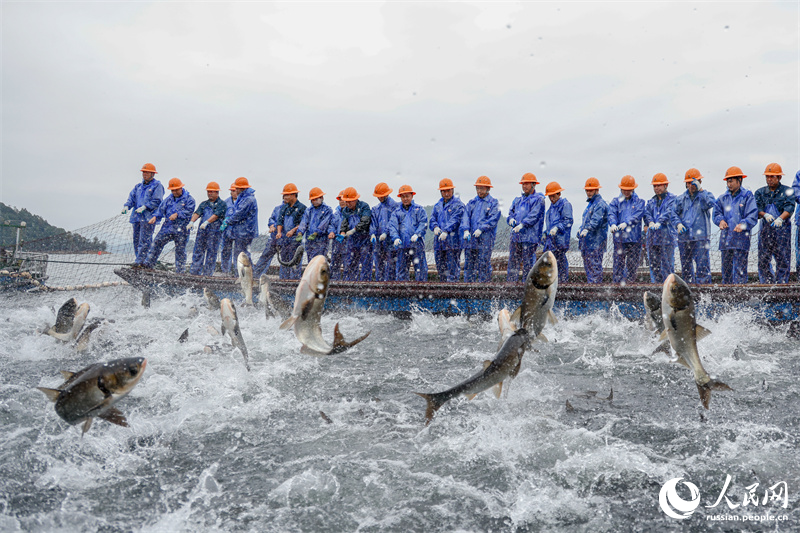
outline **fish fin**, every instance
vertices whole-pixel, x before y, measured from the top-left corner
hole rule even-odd
[[[67,381],[72,378],[76,374],[73,372],[68,371],[64,370],[61,370],[60,372],[63,378]]]
[[[46,334],[53,337],[58,340],[64,342],[68,342],[71,338],[71,333],[58,333],[55,329],[55,327],[51,327],[50,329],[46,331]]]
[[[483,365],[483,370],[485,370],[491,366],[492,362],[491,360],[484,360]]]
[[[552,309],[548,311],[548,318],[553,325],[557,324],[559,322],[558,321],[552,310]]]
[[[316,356],[327,355],[330,353],[328,352],[323,352],[315,350],[304,344],[303,344],[300,351],[302,353],[300,354]]]
[[[691,366],[686,362],[684,358],[679,355],[674,359],[670,361],[676,363],[677,363],[682,365],[691,370]]]
[[[100,418],[114,424],[124,427],[129,427],[125,416],[117,408],[112,407],[97,416]]]
[[[88,417],[85,421],[82,428],[82,436],[88,431],[92,424],[93,419],[92,417]]]
[[[511,323],[517,328],[518,328],[521,323],[521,312],[522,306],[518,306],[510,316]]]
[[[502,380],[501,382],[493,386],[493,391],[497,399],[500,399],[502,392],[503,384]]]
[[[696,330],[696,338],[698,341],[702,339],[711,334],[711,331],[704,327],[700,325],[696,325],[695,332]]]
[[[62,391],[55,389],[41,387],[37,387],[37,389],[44,393],[51,402],[56,402],[59,396]]]
[[[189,338],[189,330],[188,328],[183,331],[183,332],[178,339],[178,343],[183,343],[187,341]]]
[[[670,343],[668,339],[667,339],[662,342],[655,348],[651,354],[651,356],[657,353],[662,352],[668,355],[672,355],[671,354],[670,346],[671,347]]]
[[[697,386],[701,401],[704,408],[708,410],[710,402],[712,390],[728,390],[733,391],[733,389],[726,384],[722,382],[714,380],[711,380],[703,385],[696,384]]]
[[[437,395],[431,394],[414,392],[418,395],[425,399],[427,403],[426,408],[425,416],[426,422],[426,426],[430,424],[435,413],[444,403],[439,401]]]
[[[291,316],[283,322],[279,327],[280,330],[286,330],[291,328],[295,323],[298,317],[296,316]]]
[[[223,323],[221,325],[221,334],[222,336],[226,335],[227,331],[223,321]]]
[[[545,334],[540,333],[536,338],[536,340],[538,340],[542,342],[549,342],[547,338],[543,335]]]
[[[356,345],[365,339],[370,335],[371,331],[369,331],[364,335],[350,342],[346,342],[339,329],[339,324],[337,323],[334,329],[334,337],[333,348],[330,353],[335,354],[341,353]]]
[[[574,412],[574,407],[570,404],[569,400],[566,400],[565,407],[567,412]]]
[[[330,424],[334,423],[333,422],[324,412],[320,410],[319,413],[322,418],[326,423]]]
[[[612,401],[613,399],[613,388],[612,386],[609,396],[605,399],[608,401]]]
[[[469,401],[473,400],[476,396],[477,398],[477,394],[467,394],[466,397]]]
[[[668,339],[668,334],[665,328],[664,332],[663,330],[659,336],[659,342],[661,342],[667,339]]]
[[[521,356],[517,364],[514,369],[513,369],[509,372],[509,376],[512,378],[516,378],[521,368],[521,360],[522,362]]]

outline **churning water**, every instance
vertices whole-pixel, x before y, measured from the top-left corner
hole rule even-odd
[[[800,379],[799,343],[786,337],[786,328],[767,328],[739,310],[700,321],[714,333],[698,345],[708,373],[733,387],[734,392],[713,392],[710,411],[703,410],[690,371],[651,352],[658,342],[642,325],[613,312],[564,319],[544,329],[549,340],[524,355],[521,373],[499,400],[487,392],[472,400],[456,399],[444,406],[425,428],[423,399],[411,393],[442,391],[474,374],[496,352],[499,336],[496,322],[418,315],[409,320],[365,313],[327,313],[322,328],[329,340],[336,321],[349,340],[371,329],[371,337],[344,354],[317,358],[301,355],[294,334],[278,330],[279,318],[266,319],[260,309],[238,307],[241,328],[250,353],[252,372],[245,371],[240,352],[224,348],[208,354],[204,346],[231,344],[207,328],[220,328],[220,313],[208,310],[198,295],[154,300],[149,310],[140,306],[140,293],[126,286],[64,294],[13,295],[0,299],[0,424],[0,531],[649,531],[683,527],[691,530],[796,529],[800,526]],[[142,381],[118,406],[129,419],[129,429],[98,420],[82,439],[79,427],[66,425],[36,386],[54,387],[62,382],[58,370],[77,370],[95,362],[142,355],[149,359]],[[97,331],[85,355],[39,332],[55,322],[55,310],[71,295],[91,304],[90,316],[114,320]],[[693,514],[683,521],[666,516],[658,503],[662,485],[678,476],[697,486],[700,499]],[[710,521],[717,515],[773,517],[763,522]],[[690,491],[679,482],[677,495],[691,501]],[[730,474],[726,497],[714,507]],[[785,484],[788,500],[773,498]],[[188,342],[177,340],[188,327]]]

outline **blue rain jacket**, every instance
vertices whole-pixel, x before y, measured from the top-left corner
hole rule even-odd
[[[161,219],[165,219],[160,232],[174,232],[185,231],[185,228],[188,224],[195,209],[195,201],[186,189],[182,188],[182,195],[176,198],[171,193],[163,199],[158,208],[154,214],[157,224]],[[174,221],[168,218],[175,213],[179,214]]]
[[[258,236],[258,207],[253,188],[248,188],[239,194],[234,204],[234,213],[229,217],[225,217],[231,230],[230,236],[235,239],[250,238],[254,238]]]
[[[277,233],[277,224],[278,216],[282,207],[285,204],[281,203],[274,208],[270,217],[268,220],[268,227],[274,225],[275,229],[272,233]]]
[[[600,249],[606,250],[608,223],[608,216],[609,206],[598,192],[591,198],[587,198],[587,206],[583,214],[579,233],[585,229],[589,231],[585,237],[579,237],[579,248],[583,251],[592,251]]]
[[[333,213],[332,209],[323,202],[319,207],[308,207],[304,213],[298,229],[299,232],[307,237],[315,233],[317,234],[317,239],[327,239],[328,231]]]
[[[477,195],[469,201],[465,208],[464,215],[460,229],[463,237],[463,232],[468,229],[472,235],[476,229],[480,229],[482,233],[479,238],[472,237],[469,241],[463,243],[463,249],[470,249],[491,250],[495,241],[497,225],[501,214],[499,209],[497,200],[489,194],[484,198],[481,198]]]
[[[800,171],[798,171],[793,182],[792,186],[794,199],[796,203],[800,203]],[[795,212],[795,223],[800,226],[800,210],[796,209]]]
[[[514,219],[517,224],[523,223],[524,227],[520,232],[516,233],[512,231],[510,238],[510,243],[537,243],[539,242],[545,217],[545,196],[538,192],[532,192],[531,194],[518,196],[513,201],[506,222],[511,225],[510,220]]]
[[[770,191],[768,186],[763,187],[758,189],[754,195],[758,211],[762,211],[771,215],[776,218],[780,216],[785,211],[791,214],[795,211],[795,206],[794,189],[780,183],[775,191]],[[767,227],[773,229],[770,224],[762,220],[760,228],[763,232]]]
[[[702,241],[710,239],[711,224],[710,219],[710,211],[714,206],[716,200],[712,194],[705,190],[700,191],[693,196],[687,190],[675,198],[673,210],[675,215],[674,223],[677,231],[677,224],[680,223],[684,225],[687,231],[677,234],[677,242]]]
[[[194,212],[200,216],[200,222],[202,223],[206,221],[213,215],[217,215],[218,219],[207,226],[206,230],[218,230],[226,216],[227,206],[225,201],[218,198],[216,202],[211,202],[211,200],[204,200]]]
[[[342,214],[342,219],[340,228],[340,232],[346,232],[353,228],[357,229],[355,233],[347,239],[348,249],[359,248],[369,243],[369,231],[371,223],[371,209],[365,201],[358,200],[354,209],[350,209],[346,206],[341,210]]]
[[[644,214],[644,222],[646,227],[652,222],[660,223],[661,227],[658,230],[648,229],[647,234],[647,242],[648,246],[662,246],[675,245],[677,232],[675,227],[677,223],[677,219],[674,213],[674,207],[676,196],[669,192],[665,192],[659,206],[659,200],[658,196],[654,196],[646,203]]]
[[[328,234],[333,233],[338,236],[341,225],[342,219],[342,207],[338,206],[332,210],[332,214],[328,229]]]
[[[566,198],[562,197],[556,202],[551,204],[547,210],[545,217],[545,250],[565,250],[569,248],[571,232],[573,224],[573,213],[572,206]],[[554,237],[549,234],[554,227],[558,227],[558,232]]]
[[[371,220],[369,233],[378,237],[384,233],[389,234],[389,225],[392,213],[401,203],[395,200],[391,196],[387,196],[384,202],[379,202],[376,206],[371,209]]]
[[[232,197],[228,197],[225,201],[226,207],[226,212],[225,216],[226,220],[230,220],[230,218],[233,214],[235,210],[235,202]],[[223,239],[232,239],[232,228],[228,226],[223,233]]]
[[[757,215],[758,211],[753,193],[742,186],[734,197],[728,190],[717,199],[713,211],[713,223],[718,226],[724,218],[729,227],[720,232],[719,250],[737,249],[742,250],[750,250],[751,231],[756,225],[758,220]],[[740,223],[745,223],[744,231],[738,233],[732,230]]]
[[[613,199],[609,206],[609,216],[608,214],[609,225],[618,225],[625,222],[628,226],[625,230],[614,232],[614,241],[617,243],[636,243],[641,242],[642,232],[642,220],[645,206],[645,202],[637,196],[634,191],[628,201],[621,194]]]
[[[124,205],[131,210],[129,221],[131,223],[148,221],[159,207],[163,199],[165,190],[162,185],[156,178],[147,183],[143,180],[134,187],[130,193],[128,199]],[[134,211],[143,205],[147,209],[141,214]]]
[[[390,222],[390,237],[393,243],[398,238],[402,240],[401,248],[408,248],[414,246],[424,246],[424,240],[428,219],[424,208],[412,201],[411,205],[406,209],[400,204],[398,208],[393,212]],[[412,243],[410,239],[414,234],[418,235],[418,242]]]
[[[297,227],[298,231],[304,215],[307,209],[305,205],[301,201],[296,201],[292,207],[285,203],[281,204],[276,219],[276,233],[277,231],[277,226],[282,226],[282,235],[277,244],[281,246],[288,243],[294,246],[297,233],[291,237],[286,237],[287,232]]]
[[[461,250],[462,234],[461,225],[464,217],[465,207],[463,203],[460,199],[453,196],[445,205],[443,197],[436,203],[431,214],[429,225],[429,229],[434,230],[437,226],[443,231],[449,233],[444,242],[440,241],[438,236],[434,236],[434,250]]]

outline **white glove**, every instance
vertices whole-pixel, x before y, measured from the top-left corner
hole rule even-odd
[[[588,233],[588,229],[585,229],[581,231],[580,234],[581,237],[585,237]]]
[[[678,233],[684,233],[686,230],[685,226],[681,223],[678,223],[676,227],[676,228],[678,231]]]
[[[194,222],[189,222],[186,227],[187,232],[188,231],[191,231],[193,227]]]
[[[355,233],[356,229],[354,228],[352,229],[351,229],[346,232],[345,231],[345,236],[347,237],[351,236]]]
[[[441,232],[441,231],[440,227],[437,226],[433,231],[435,235],[439,235]]]
[[[609,228],[609,231],[612,233],[614,233],[618,231],[619,229],[617,225],[612,224]]]
[[[620,231],[624,230],[628,227],[627,223],[626,223],[622,222],[624,223],[619,224],[618,228]]]
[[[446,239],[448,235],[448,233],[446,232],[441,232],[441,234],[439,236],[439,241],[444,242]]]
[[[200,228],[201,230],[205,230],[208,225],[208,223],[210,222],[206,221],[200,224]]]
[[[468,240],[470,236],[470,234],[469,230],[465,230],[463,235],[463,239]]]
[[[775,219],[772,225],[774,226],[772,227],[778,228],[782,227],[784,220],[780,217],[776,218]]]
[[[417,234],[413,234],[410,239],[411,242],[417,242],[418,238],[418,236]]]
[[[661,226],[662,225],[658,222],[656,222],[652,224],[651,228],[654,230],[659,230]]]
[[[142,206],[136,209],[136,213],[138,213],[140,214],[146,210],[146,206]]]
[[[772,223],[775,219],[776,218],[772,215],[768,213],[764,213],[766,214],[763,216],[764,221],[765,219],[767,223]]]
[[[479,229],[476,229],[473,235],[475,238],[479,238],[482,233],[483,232]]]
[[[558,233],[558,229],[557,227],[553,227],[550,231],[549,234],[554,237]]]
[[[524,225],[523,224],[519,224],[515,226],[512,231],[516,233],[519,233],[524,227]]]
[[[648,224],[648,228],[650,229],[653,229],[655,225],[655,222],[651,222]]]
[[[517,224],[516,220],[512,218],[511,217],[508,221],[508,224],[511,226],[516,226]]]
[[[386,237],[387,239],[387,235],[386,233],[382,233],[379,238],[379,241],[385,241]]]
[[[400,246],[402,242],[401,239],[398,238],[397,240],[396,238],[393,244],[395,247],[399,247]]]
[[[124,215],[128,213],[128,209],[127,206],[123,206],[122,212],[120,213]]]

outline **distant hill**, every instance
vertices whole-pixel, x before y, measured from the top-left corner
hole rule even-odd
[[[0,202],[0,247],[7,248],[13,248],[16,240],[16,228],[4,225],[7,221],[16,224],[24,221],[27,225],[21,232],[21,239],[23,243],[23,249],[27,251],[56,252],[88,252],[106,251],[106,243],[97,239],[89,240],[77,234],[69,232],[62,228],[53,226],[41,217],[31,213],[25,208],[18,210]]]

